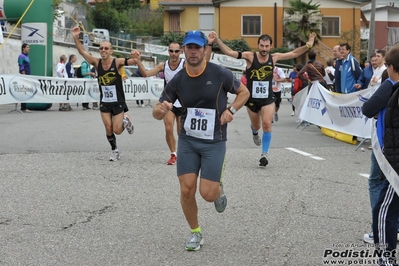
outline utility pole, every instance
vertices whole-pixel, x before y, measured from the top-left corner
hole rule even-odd
[[[370,19],[369,34],[368,51],[367,55],[367,59],[370,59],[370,56],[374,53],[375,47],[375,18],[376,4],[376,0],[371,0],[371,12]]]

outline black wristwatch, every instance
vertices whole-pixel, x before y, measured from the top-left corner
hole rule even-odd
[[[233,116],[236,112],[236,109],[232,106],[231,105],[228,109],[231,113]]]

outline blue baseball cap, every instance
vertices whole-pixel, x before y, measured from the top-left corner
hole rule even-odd
[[[206,38],[205,34],[201,31],[197,30],[193,30],[185,33],[183,44],[184,45],[192,44],[196,44],[200,46],[206,46]]]

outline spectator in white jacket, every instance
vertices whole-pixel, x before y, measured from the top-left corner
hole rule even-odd
[[[61,55],[60,57],[60,61],[58,63],[56,67],[56,77],[63,78],[68,78],[68,75],[66,69],[66,64],[67,58],[65,55]],[[70,111],[70,105],[67,103],[60,103],[59,106],[59,111]]]
[[[326,61],[327,66],[325,69],[326,75],[325,73],[324,79],[326,83],[326,88],[331,91],[335,90],[334,89],[334,85],[335,69],[333,65],[333,60],[334,59],[330,58]]]
[[[276,66],[274,68],[273,74],[272,87],[275,98],[275,108],[274,121],[277,122],[278,120],[278,111],[280,106],[281,100],[281,96],[282,82],[284,82],[286,81],[286,77],[284,71],[280,68]]]

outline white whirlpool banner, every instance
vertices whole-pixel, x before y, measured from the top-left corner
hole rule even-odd
[[[24,75],[0,74],[0,104],[6,104],[23,102],[28,103],[69,103],[90,102],[99,101],[100,95],[98,83],[97,79],[69,78],[61,78],[40,76]],[[164,83],[163,79],[156,79],[152,78],[129,78],[123,82],[126,101],[139,100],[158,100],[160,95],[163,91]]]
[[[363,103],[368,100],[370,93],[369,89],[362,90],[348,94],[342,94],[330,92],[319,83],[314,82],[302,106],[299,118],[306,121],[319,126],[340,132],[363,138],[371,138],[371,124],[370,119],[363,115],[362,110]],[[296,98],[298,94],[294,97]]]

